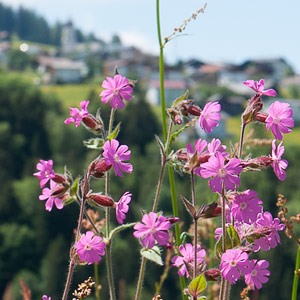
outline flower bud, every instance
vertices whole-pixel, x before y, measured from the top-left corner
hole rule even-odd
[[[88,193],[87,195],[87,199],[91,200],[95,203],[101,206],[108,207],[115,207],[115,203],[112,198],[106,195],[105,195],[98,193]]]
[[[209,269],[204,272],[204,273],[206,280],[211,281],[217,281],[220,275],[220,270],[216,268],[212,268],[214,269]]]
[[[173,224],[174,224],[180,221],[180,218],[178,217],[176,217],[172,216],[174,217],[169,217],[167,218],[170,223]]]
[[[261,112],[262,106],[263,108],[263,103],[261,99],[259,94],[257,94],[250,99],[246,108],[242,115],[243,126],[244,125],[248,124],[257,118],[255,118],[255,117],[260,110]]]
[[[107,164],[104,158],[97,158],[91,163],[89,167],[89,171],[90,175],[96,178],[101,178],[105,175],[103,174],[108,171],[112,166],[111,164]]]
[[[88,114],[86,117],[82,118],[82,121],[83,123],[86,127],[94,132],[99,133],[101,132],[103,125],[103,124],[96,119],[92,114]]]
[[[246,168],[255,169],[259,170],[260,169],[269,167],[272,163],[273,161],[271,157],[269,156],[260,156],[262,157],[252,158],[254,159],[243,160],[241,161],[241,165],[243,169]]]
[[[54,178],[51,178],[54,182],[60,184],[65,185],[67,184],[67,180],[65,176],[60,174],[55,173],[55,174]]]
[[[59,198],[63,198],[64,195],[68,188],[64,186],[59,186],[55,187],[52,191],[51,189],[51,196],[53,196]]]
[[[187,108],[188,113],[194,116],[200,116],[201,114],[201,110],[198,106],[192,105],[188,105]]]
[[[268,115],[269,114],[263,113],[257,113],[255,116],[255,120],[262,123],[266,123],[266,119]]]

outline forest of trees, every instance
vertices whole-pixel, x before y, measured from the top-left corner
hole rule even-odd
[[[16,35],[20,39],[39,43],[52,45],[56,46],[60,45],[61,34],[62,30],[64,24],[60,22],[55,23],[54,25],[49,25],[45,18],[39,15],[35,12],[29,9],[25,8],[21,6],[17,9],[5,5],[0,2],[0,32],[5,31],[11,36]],[[76,39],[79,43],[87,40],[94,40],[97,38],[92,34],[84,35],[81,30],[77,29],[75,31]]]

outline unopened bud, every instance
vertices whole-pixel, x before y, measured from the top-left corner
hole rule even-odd
[[[188,105],[187,108],[188,113],[194,116],[200,116],[201,114],[201,110],[198,106],[192,105]]]
[[[259,111],[263,108],[263,103],[260,97],[261,96],[257,94],[250,99],[246,108],[242,115],[243,126],[251,122],[257,118],[255,117]]]
[[[89,129],[97,133],[100,133],[102,129],[102,125],[93,115],[89,114],[85,117],[82,120],[83,124]]]
[[[67,187],[63,186],[58,186],[52,190],[51,191],[51,196],[57,197],[58,198],[62,198],[66,191],[67,191]]]
[[[254,159],[242,160],[241,162],[241,166],[244,168],[257,169],[261,169],[269,167],[272,163],[273,161],[271,157],[269,156],[260,156],[262,157],[252,158]]]
[[[206,280],[211,281],[217,281],[220,275],[220,270],[216,268],[212,268],[214,269],[209,269],[204,272],[204,273]]]
[[[64,185],[68,184],[66,177],[63,175],[55,173],[55,174],[54,178],[51,178],[55,183]]]
[[[257,113],[255,116],[255,120],[262,123],[266,123],[266,119],[268,115],[265,113]]]
[[[170,223],[173,224],[174,224],[180,221],[180,218],[178,217],[169,217],[167,218]]]
[[[97,204],[101,206],[108,207],[114,207],[115,205],[115,203],[112,198],[106,195],[105,195],[98,193],[88,193],[87,195],[87,199],[91,200]]]
[[[97,158],[97,159],[93,161],[90,165],[89,170],[90,175],[96,178],[101,178],[105,175],[103,174],[108,171],[112,166],[113,165],[109,164],[106,163],[104,158]]]

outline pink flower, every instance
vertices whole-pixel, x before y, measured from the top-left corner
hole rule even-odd
[[[220,111],[221,109],[221,105],[217,102],[208,102],[204,107],[199,118],[199,122],[200,126],[205,132],[210,133],[214,127],[218,126],[218,120],[219,122],[221,118]]]
[[[271,155],[272,161],[272,165],[274,172],[279,180],[283,181],[286,177],[286,173],[285,170],[288,166],[288,161],[284,159],[281,159],[281,158],[284,153],[284,146],[282,146],[282,142],[280,142],[276,149],[276,140],[273,140],[272,143],[272,157]]]
[[[123,176],[122,172],[129,173],[133,172],[133,166],[129,163],[128,163],[123,162],[130,159],[130,157],[131,153],[127,145],[120,145],[119,147],[119,141],[115,140],[117,139],[111,139],[113,140],[108,140],[104,143],[103,148],[103,157],[105,158],[105,162],[113,167],[116,176],[120,176],[121,177]]]
[[[224,253],[223,253],[221,258],[220,269],[222,276],[232,284],[236,282],[240,277],[242,275],[246,274],[248,270],[249,264],[248,254],[240,249],[229,249]]]
[[[209,155],[212,156],[216,154],[218,152],[220,152],[224,157],[228,157],[230,153],[226,152],[226,146],[224,145],[222,145],[221,140],[213,138],[209,144],[208,142],[207,148]]]
[[[249,273],[245,275],[245,283],[250,286],[250,287],[253,291],[256,287],[256,289],[260,289],[262,288],[262,284],[264,284],[269,281],[270,272],[267,268],[269,267],[269,262],[265,260],[261,260],[257,261],[258,260],[253,260],[249,262]]]
[[[116,218],[118,223],[121,224],[122,224],[126,217],[126,213],[128,212],[129,208],[129,204],[131,201],[132,194],[128,192],[125,192],[121,197],[119,201],[116,204]]]
[[[270,212],[265,212],[263,213],[259,213],[256,220],[255,225],[257,229],[266,229],[271,232],[266,236],[260,238],[254,241],[253,250],[256,252],[260,250],[267,251],[271,249],[276,247],[280,242],[280,237],[278,233],[278,231],[280,231],[284,229],[284,224],[281,224],[279,219],[274,217],[274,221]]]
[[[261,96],[262,95],[275,97],[277,94],[275,90],[274,89],[270,89],[264,90],[264,86],[265,82],[264,79],[260,79],[259,81],[249,80],[244,81],[243,83],[247,86],[254,90],[255,92]]]
[[[63,200],[57,196],[61,193],[59,191],[63,190],[64,192],[65,188],[51,180],[50,183],[50,189],[48,188],[47,187],[42,190],[42,195],[39,196],[39,200],[44,201],[46,200],[45,207],[47,211],[51,211],[53,207],[53,205],[55,205],[57,209],[61,209],[64,207]]]
[[[70,108],[70,117],[65,120],[64,123],[66,124],[75,123],[75,126],[78,127],[83,119],[87,117],[89,114],[87,108],[89,104],[89,101],[87,100],[83,100],[85,101],[81,101],[80,104],[81,109],[80,110],[77,108]]]
[[[250,223],[255,221],[258,213],[262,212],[262,203],[263,203],[257,196],[257,195],[256,191],[252,190],[247,190],[235,196],[232,204],[231,211],[232,214],[236,221],[242,221],[246,222],[250,224]]]
[[[103,81],[102,86],[104,90],[100,93],[100,97],[102,98],[102,102],[106,104],[106,103],[110,102],[111,107],[115,109],[122,109],[124,106],[124,100],[129,101],[132,99],[133,90],[133,86],[132,85],[127,78],[118,74],[113,77],[114,78],[108,77]]]
[[[45,186],[49,180],[54,178],[55,177],[55,173],[53,169],[53,161],[51,160],[46,161],[44,160],[40,160],[40,161],[36,166],[37,170],[39,170],[40,171],[33,174],[33,175],[37,177],[40,181],[40,186],[41,188]]]
[[[240,174],[242,170],[242,166],[240,164],[240,160],[236,158],[232,158],[225,164],[225,159],[221,152],[217,152],[215,156],[211,156],[207,162],[201,165],[200,175],[204,178],[208,178],[213,177],[209,181],[209,185],[211,189],[215,192],[221,193],[223,184],[226,189],[230,190],[234,190],[234,188],[240,184],[239,174]]]
[[[134,227],[135,231],[133,235],[137,238],[141,238],[142,247],[151,248],[157,243],[160,245],[167,245],[169,240],[169,235],[168,231],[171,226],[171,224],[166,217],[157,214],[153,212],[148,213],[150,214],[144,214],[141,222],[137,223]]]
[[[87,262],[89,265],[93,263],[98,262],[102,259],[100,258],[105,255],[105,244],[100,236],[96,236],[92,231],[89,231],[85,233],[87,234],[82,234],[80,238],[76,243],[74,247],[76,251],[77,254],[82,262]]]
[[[42,298],[42,300],[51,300],[51,297],[46,296],[48,295],[43,295]]]
[[[290,128],[294,127],[294,121],[292,117],[293,113],[293,111],[289,104],[278,101],[275,101],[275,102],[271,104],[268,110],[268,115],[265,122],[266,122],[266,127],[269,131],[270,127],[275,138],[281,141],[283,137],[282,133],[288,133],[292,131]]]
[[[181,255],[174,256],[172,259],[172,265],[179,268],[178,272],[179,276],[186,276],[187,279],[190,275],[189,276],[189,271],[186,266],[190,266],[191,269],[193,269],[194,263],[194,247],[192,244],[188,243],[184,246],[185,245],[180,245],[179,248],[179,254]],[[197,245],[197,265],[204,265],[205,263],[204,258],[206,254],[206,250],[202,249],[200,245]]]

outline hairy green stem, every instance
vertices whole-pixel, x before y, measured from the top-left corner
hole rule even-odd
[[[71,256],[66,282],[63,293],[62,300],[67,300],[68,295],[73,275],[75,266],[74,253],[73,255],[72,247],[71,249]],[[86,188],[82,188],[83,192],[82,194],[82,198],[80,204],[80,208],[77,226],[76,237],[75,236],[75,241],[76,243],[79,237],[80,231],[80,230],[84,214],[86,197],[85,192]],[[86,174],[84,178],[82,181],[82,185],[84,185],[88,184],[88,179]]]
[[[75,265],[74,261],[74,257],[72,257],[69,263],[68,273],[66,282],[62,298],[62,300],[67,300],[68,295],[71,283],[72,278],[74,271]]]
[[[196,216],[195,215],[193,219],[194,223],[194,261],[193,274],[193,278],[196,278],[197,276],[197,255],[198,233],[197,224],[198,226],[198,220]],[[193,170],[192,170],[190,175],[191,183],[191,193],[192,203],[194,207],[196,203],[195,188],[195,183]]]
[[[100,300],[100,294],[99,281],[99,277],[98,268],[99,264],[98,263],[94,263],[94,268],[95,284],[95,292],[96,300]]]
[[[134,299],[136,300],[140,300],[142,288],[144,277],[146,265],[146,259],[143,255],[141,262],[139,276],[137,286],[135,297]]]
[[[300,260],[300,245],[298,244],[296,260],[294,274],[293,284],[292,291],[292,296],[291,300],[297,300],[298,284],[299,278]]]

